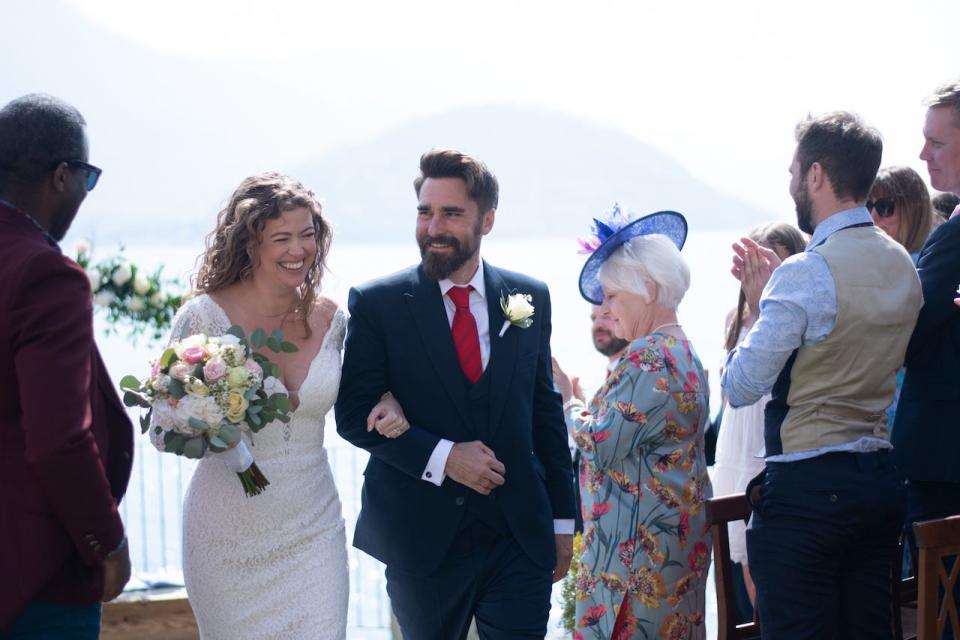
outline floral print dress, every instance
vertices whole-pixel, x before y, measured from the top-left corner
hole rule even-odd
[[[705,639],[704,613],[710,546],[703,502],[712,495],[704,456],[702,427],[708,412],[708,392],[703,368],[688,341],[654,333],[633,342],[588,407],[575,403],[566,412],[566,419],[583,457],[579,473],[584,521],[583,553],[577,575],[576,639]]]

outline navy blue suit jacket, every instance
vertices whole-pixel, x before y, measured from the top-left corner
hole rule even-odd
[[[407,572],[427,574],[436,569],[452,543],[465,513],[464,501],[471,489],[447,477],[439,488],[421,478],[432,452],[442,437],[455,443],[482,440],[505,466],[505,484],[495,492],[514,538],[537,565],[552,569],[556,560],[552,520],[574,518],[572,470],[560,398],[553,387],[550,348],[550,297],[545,283],[483,264],[489,310],[491,350],[486,375],[490,376],[490,424],[482,430],[474,426],[468,411],[468,387],[459,364],[439,286],[417,267],[350,290],[349,299],[350,316],[336,416],[339,435],[370,452],[362,493],[362,508],[355,530],[354,545],[387,564]],[[366,417],[383,393],[389,390],[398,399],[412,428],[394,440],[366,430]],[[532,326],[526,329],[511,326],[501,338],[497,337],[504,318],[498,300],[501,292],[530,293],[535,309]]]
[[[898,465],[906,478],[913,481],[960,482],[960,347],[960,309],[953,302],[960,284],[960,218],[953,218],[935,230],[922,248],[917,266],[922,286],[924,302],[906,353],[906,373],[893,425],[892,440]]]

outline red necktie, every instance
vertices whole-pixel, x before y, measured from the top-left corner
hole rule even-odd
[[[482,364],[478,332],[476,321],[469,307],[469,297],[473,287],[467,286],[465,287],[453,287],[447,293],[456,308],[452,324],[452,335],[462,370],[469,381],[474,384],[480,377],[482,373]]]

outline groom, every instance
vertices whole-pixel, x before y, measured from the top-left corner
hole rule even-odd
[[[543,638],[546,633],[552,583],[566,575],[571,557],[574,510],[572,473],[560,398],[553,388],[549,341],[551,332],[549,291],[541,281],[493,267],[479,258],[481,240],[493,227],[498,197],[497,180],[482,161],[456,150],[433,150],[422,156],[415,186],[418,197],[416,236],[422,256],[421,265],[349,291],[350,320],[336,414],[339,434],[370,453],[353,545],[386,563],[387,590],[406,640],[463,639],[474,615],[481,637],[494,639]],[[389,390],[402,405],[411,429],[394,439],[368,431],[366,419],[373,405]],[[512,294],[529,294],[535,311],[527,328],[507,323],[499,299]]]

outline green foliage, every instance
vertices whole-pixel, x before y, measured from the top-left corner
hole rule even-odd
[[[76,262],[87,272],[95,308],[107,317],[107,334],[119,334],[119,327],[125,325],[129,339],[134,343],[145,334],[150,341],[160,341],[171,325],[174,316],[182,301],[182,295],[168,291],[172,287],[180,288],[178,281],[162,279],[162,267],[151,273],[127,260],[122,245],[116,254],[96,263],[92,263],[88,243],[77,246]]]
[[[572,633],[575,629],[576,619],[576,584],[582,552],[582,534],[578,533],[574,536],[573,553],[568,574],[563,579],[561,586],[561,599],[563,606],[560,624],[567,631]]]

